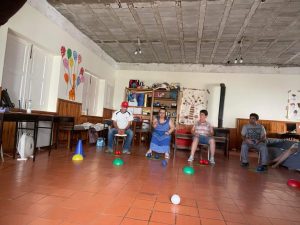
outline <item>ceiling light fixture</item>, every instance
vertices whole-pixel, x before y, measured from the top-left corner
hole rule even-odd
[[[239,42],[238,40],[239,47],[238,52],[238,56],[235,58],[234,63],[235,64],[240,63],[241,65],[244,61],[243,57],[242,56],[242,46],[244,37],[242,37],[242,38]]]
[[[141,38],[137,37],[137,45],[138,45],[134,53],[136,56],[139,52],[139,54],[142,54],[141,46],[140,39]]]

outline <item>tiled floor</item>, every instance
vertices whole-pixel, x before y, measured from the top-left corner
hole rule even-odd
[[[185,225],[239,225],[243,224],[254,225],[300,225],[300,190],[291,188],[286,185],[287,180],[291,178],[300,180],[300,174],[283,168],[277,169],[271,169],[266,173],[256,173],[251,169],[255,167],[257,159],[252,157],[250,169],[244,169],[239,166],[239,154],[231,154],[230,160],[225,159],[221,152],[216,155],[217,163],[215,167],[199,165],[196,160],[193,166],[196,173],[192,176],[183,173],[182,169],[187,163],[188,152],[178,151],[175,159],[171,158],[168,163],[167,167],[163,167],[160,160],[150,160],[143,156],[146,150],[142,147],[134,147],[132,155],[121,156],[125,163],[120,167],[113,166],[112,161],[116,157],[94,147],[84,146],[86,157],[80,164],[74,164],[71,159],[72,154],[63,148],[53,151],[49,159],[46,151],[37,155],[36,162],[28,161],[19,161],[6,158],[5,162],[0,165],[0,225],[7,225],[164,225],[168,224]],[[175,193],[181,195],[181,205],[173,205],[170,201],[170,196]]]

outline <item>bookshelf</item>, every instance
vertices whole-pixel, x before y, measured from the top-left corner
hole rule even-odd
[[[135,118],[139,118],[143,120],[148,120],[150,124],[152,120],[152,116],[153,108],[152,106],[153,102],[153,89],[146,89],[130,88],[126,88],[125,91],[125,99],[129,104],[128,111],[132,113]]]
[[[125,99],[129,104],[128,111],[132,112],[134,117],[138,117],[143,120],[148,120],[151,124],[153,116],[157,116],[160,108],[164,107],[167,109],[168,115],[174,122],[176,124],[178,114],[177,112],[179,91],[175,89],[176,90],[161,90],[147,89],[125,88]]]

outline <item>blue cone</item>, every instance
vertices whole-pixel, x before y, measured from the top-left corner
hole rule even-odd
[[[83,155],[81,156],[85,157],[85,154],[83,150],[82,140],[80,139],[79,139],[77,144],[76,147],[74,155],[75,153],[75,155],[78,154]]]

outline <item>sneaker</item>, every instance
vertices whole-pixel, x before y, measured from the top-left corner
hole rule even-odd
[[[265,165],[261,165],[256,168],[256,172],[263,172],[268,170],[268,167]]]
[[[195,158],[191,155],[188,160],[188,162],[192,162],[194,159]]]
[[[247,163],[243,162],[239,165],[242,165],[240,166],[245,168],[249,166],[249,165],[248,161]]]
[[[128,150],[123,150],[122,154],[123,153],[124,154],[128,154],[128,155],[132,153]]]
[[[165,153],[165,159],[169,159],[170,157],[169,153]]]
[[[105,153],[113,153],[113,150],[108,148],[108,149],[105,150]]]
[[[145,155],[147,157],[151,157],[152,155],[152,151],[150,150],[149,149]]]
[[[210,162],[211,165],[215,165],[215,161],[213,157],[211,157]]]

